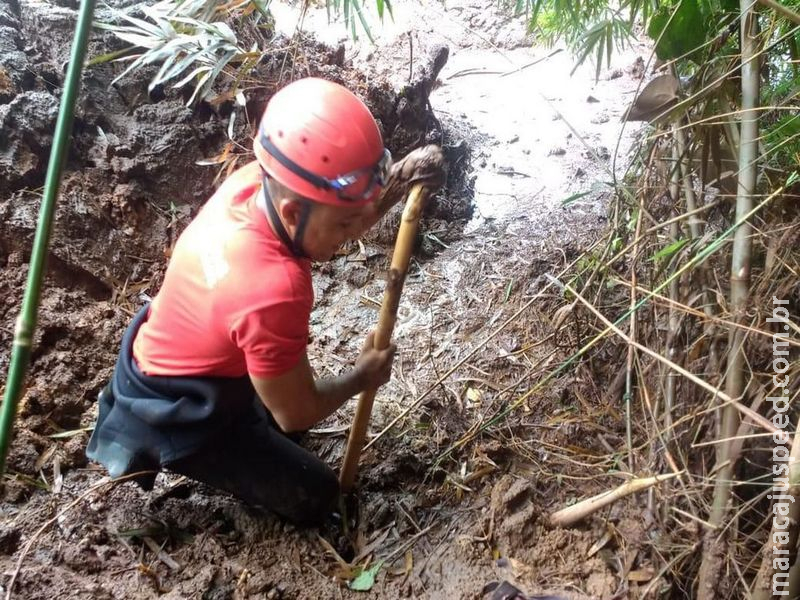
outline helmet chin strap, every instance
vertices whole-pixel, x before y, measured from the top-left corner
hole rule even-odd
[[[311,210],[311,203],[306,200],[301,200],[301,209],[299,221],[295,230],[294,238],[291,238],[286,230],[269,193],[268,184],[268,178],[265,174],[262,178],[262,192],[267,211],[267,216],[273,228],[285,246],[290,249],[293,255],[299,258],[310,258],[304,250],[302,246],[302,242],[305,231]]]

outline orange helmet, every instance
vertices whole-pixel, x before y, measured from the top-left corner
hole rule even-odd
[[[301,196],[314,201],[334,205],[358,206],[371,202],[385,184],[392,158],[384,146],[378,126],[366,105],[350,91],[335,83],[317,78],[304,78],[287,85],[272,96],[264,112],[254,144],[255,155],[263,170],[271,177]]]

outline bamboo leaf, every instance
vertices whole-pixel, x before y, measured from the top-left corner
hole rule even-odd
[[[649,258],[650,261],[655,262],[671,257],[682,249],[689,241],[688,239],[680,239],[662,249]]]
[[[197,83],[194,91],[192,95],[187,103],[187,106],[193,104],[196,99],[203,97],[201,91],[205,89],[205,85],[209,80],[211,74],[211,70],[203,75]]]
[[[199,67],[198,67],[183,79],[176,83],[171,87],[178,89],[182,87],[202,72],[210,71],[211,67],[204,65]]]
[[[658,57],[663,60],[670,60],[689,53],[703,45],[707,40],[709,33],[707,22],[697,0],[673,0],[668,2],[662,2],[653,16],[647,29],[647,33],[650,38],[657,40],[656,51]]]
[[[54,439],[64,439],[71,438],[86,432],[90,432],[94,430],[94,424],[93,426],[72,430],[59,432],[48,436],[49,438]]]
[[[127,58],[129,53],[133,53],[136,49],[135,45],[127,48],[96,56],[87,62],[87,66],[93,66],[102,64],[123,58]]]
[[[160,28],[144,20],[132,17],[124,13],[118,13],[119,17],[128,22],[133,24],[143,32],[155,37],[160,37],[161,33]],[[146,8],[142,11],[147,14]]]
[[[110,83],[112,86],[116,83],[126,75],[131,72],[142,66],[145,62],[146,54],[141,54],[143,55],[138,55],[132,63]],[[134,57],[125,57],[125,59],[119,59],[124,60]]]
[[[354,9],[367,36],[371,43],[375,44],[375,41],[373,37],[369,26],[365,18],[359,5],[359,0],[352,0]]]
[[[165,43],[159,38],[153,38],[145,35],[125,32],[116,30],[115,35],[122,40],[139,47],[151,49],[157,46],[163,45]]]
[[[567,206],[580,199],[592,193],[590,191],[586,191],[584,192],[580,192],[573,194],[560,202],[562,207]]]

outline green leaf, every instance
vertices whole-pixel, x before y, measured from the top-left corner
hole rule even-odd
[[[565,199],[561,201],[561,206],[564,207],[592,193],[589,191],[584,191],[586,192],[581,192],[573,194]]]
[[[354,9],[368,38],[372,44],[376,44],[372,34],[369,26],[363,14],[359,5],[359,0],[352,0]]]
[[[648,36],[656,42],[656,52],[659,59],[670,60],[685,55],[689,55],[707,41],[709,34],[707,19],[698,0],[673,0],[662,3],[652,18],[647,29]]]
[[[649,260],[653,262],[656,262],[663,259],[671,257],[679,251],[688,243],[689,239],[681,239],[673,243],[662,249],[652,256]]]
[[[512,278],[507,285],[504,296],[504,300],[503,301],[504,303],[508,301],[510,297],[513,287],[514,281]]]
[[[87,62],[87,66],[93,66],[106,63],[112,61],[125,57],[136,50],[136,47],[133,46],[97,56],[91,59]]]
[[[377,574],[384,563],[381,559],[368,569],[364,570],[353,580],[348,585],[349,588],[354,591],[369,591],[374,585]]]
[[[251,0],[254,5],[261,16],[265,19],[269,19],[270,16],[269,9],[270,0],[265,1],[267,2],[262,2],[262,0]]]

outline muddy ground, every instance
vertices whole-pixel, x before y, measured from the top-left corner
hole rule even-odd
[[[343,598],[347,597],[482,598],[488,583],[508,578],[529,593],[548,593],[564,598],[613,598],[652,583],[644,506],[633,499],[572,530],[550,530],[542,524],[545,513],[618,484],[607,448],[619,446],[625,427],[604,393],[611,382],[595,381],[581,365],[522,402],[516,400],[581,342],[564,332],[554,336],[551,315],[561,298],[545,279],[577,258],[605,227],[604,198],[594,183],[607,175],[619,129],[619,116],[643,74],[635,53],[624,55],[596,81],[584,70],[569,79],[570,58],[530,47],[523,25],[489,1],[396,7],[397,20],[380,35],[377,49],[329,38],[327,46],[308,35],[269,41],[274,51],[259,67],[233,137],[244,144],[266,99],[280,83],[310,73],[344,82],[363,96],[380,121],[389,146],[398,157],[420,143],[442,143],[451,165],[447,186],[432,202],[407,284],[396,333],[400,351],[392,381],[380,392],[372,420],[375,434],[408,406],[416,408],[364,453],[359,482],[357,526],[348,544],[331,531],[299,530],[203,486],[163,473],[150,494],[129,483],[102,486],[105,473],[82,454],[96,415],[95,396],[110,376],[121,334],[134,310],[157,291],[173,240],[207,198],[221,167],[196,164],[224,152],[232,103],[185,108],[186,96],[167,89],[147,93],[147,72],[108,87],[121,66],[106,64],[86,69],[56,221],[34,355],[10,455],[0,516],[0,567],[4,592],[17,569],[14,598]],[[14,320],[18,311],[75,12],[69,2],[59,6],[28,0],[0,0],[0,373],[7,371]],[[350,366],[366,331],[375,324],[395,224],[392,218],[330,263],[315,266],[312,362],[320,375],[335,374]],[[313,430],[305,442],[338,467],[353,404]],[[351,592],[352,565],[367,566],[384,560],[371,592]],[[463,445],[458,442],[513,402],[520,405],[508,418]],[[120,47],[108,34],[93,37],[90,57]],[[333,27],[314,27],[319,11],[307,14],[307,27],[338,37]],[[566,209],[559,201],[583,190],[592,192]],[[276,10],[279,24],[293,30],[293,13]],[[562,121],[568,120],[595,151],[590,151]],[[489,335],[527,305],[497,336]],[[541,71],[525,66],[542,57]],[[469,356],[462,366],[437,383],[450,369]]]

